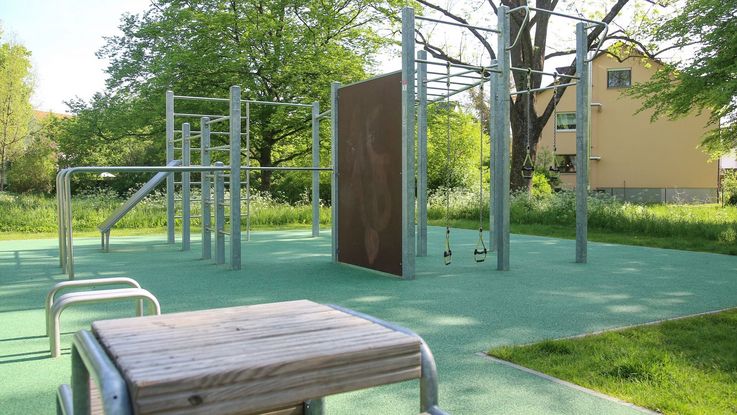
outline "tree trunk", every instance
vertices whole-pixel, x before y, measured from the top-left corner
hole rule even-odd
[[[272,167],[272,147],[265,145],[259,149],[259,155],[258,160],[261,167]],[[263,192],[267,192],[270,191],[272,175],[274,173],[271,171],[261,170],[259,175],[260,179],[258,189]]]

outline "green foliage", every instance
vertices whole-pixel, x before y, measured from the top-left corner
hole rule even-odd
[[[50,115],[35,123],[34,130],[26,140],[23,152],[13,163],[8,173],[8,182],[12,191],[23,193],[30,192],[49,193],[53,190],[57,167],[57,159],[55,137],[59,127],[60,120]]]
[[[532,188],[531,195],[536,198],[543,197],[549,195],[553,193],[553,189],[547,176],[536,171],[533,175],[532,182]]]
[[[55,198],[36,194],[22,194],[0,193],[0,232],[46,233],[57,232],[56,202]],[[293,204],[285,203],[267,193],[254,192],[251,198],[251,223],[253,227],[304,226],[311,224],[312,218],[311,205],[305,201]],[[124,199],[115,192],[110,190],[79,194],[73,198],[74,231],[96,231],[98,225],[104,221],[110,213],[122,204]],[[163,229],[166,225],[166,195],[161,193],[154,193],[144,199],[116,225],[116,229]],[[319,220],[323,224],[330,223],[330,208],[322,207]],[[193,203],[191,215],[200,215],[199,203]],[[242,194],[242,211],[246,212],[245,194]],[[199,198],[199,193],[193,192],[191,196],[194,200]],[[199,226],[199,221],[193,218],[193,226]],[[226,191],[226,199],[230,198]],[[245,218],[242,223],[245,228]]]
[[[320,102],[324,109],[328,107],[331,81],[351,82],[367,77],[366,68],[373,60],[374,53],[388,41],[377,36],[373,29],[379,18],[373,1],[361,0],[348,2],[307,0],[294,1],[270,0],[260,2],[215,0],[193,3],[170,0],[155,0],[144,14],[123,16],[120,27],[122,34],[108,38],[98,56],[110,59],[108,85],[110,93],[97,95],[90,103],[76,102],[72,107],[81,120],[71,123],[67,141],[70,149],[82,149],[70,163],[121,164],[162,163],[164,156],[164,94],[168,88],[181,95],[212,96],[227,96],[229,85],[241,85],[243,99],[290,102]],[[251,104],[251,157],[253,164],[264,166],[305,164],[311,151],[309,110]],[[180,102],[175,105],[176,112],[220,114],[227,110],[227,103]],[[272,172],[253,173],[254,185],[264,190],[271,189]],[[199,119],[190,119],[193,131],[199,129]],[[222,144],[220,136],[213,139],[213,146]],[[98,154],[93,150],[101,145],[103,150]]]
[[[490,354],[545,373],[666,414],[737,414],[737,401],[734,394],[737,389],[737,355],[734,351],[734,345],[737,340],[737,309],[716,314],[667,322],[652,326],[634,328],[575,339],[551,340],[531,345],[502,347],[491,350]]]
[[[716,243],[730,247],[727,251],[737,254],[737,207],[720,207],[716,205],[650,205],[646,206],[628,203],[623,203],[612,198],[597,195],[589,197],[589,230],[596,231],[618,233],[629,235],[666,238],[699,240]],[[542,225],[575,228],[575,192],[563,191],[537,198],[525,192],[519,192],[512,195],[510,209],[510,222],[516,225]],[[466,190],[457,190],[450,193],[450,219],[478,220],[479,213],[478,209],[479,205],[478,193]],[[445,192],[438,192],[429,198],[428,217],[432,220],[445,220]],[[483,217],[488,219],[488,194],[482,202]]]
[[[18,156],[29,131],[29,126],[33,118],[33,112],[30,100],[33,90],[33,82],[31,70],[30,52],[23,46],[12,41],[0,43],[0,191],[4,190],[7,164]],[[2,41],[2,33],[0,29],[0,41]]]
[[[428,107],[428,189],[431,194],[442,188],[478,188],[480,157],[479,153],[480,125],[473,115],[465,111],[456,102],[451,102],[450,112],[446,103],[439,103]],[[482,163],[484,181],[488,184],[489,176],[489,136],[484,132],[482,142],[484,155]],[[448,149],[448,134],[450,134],[450,153]]]
[[[726,205],[737,206],[737,171],[729,170],[725,172],[721,183],[723,194],[723,199]]]
[[[703,147],[714,155],[718,155],[737,147],[737,79],[734,75],[737,71],[737,16],[734,12],[737,8],[737,0],[695,0],[686,2],[675,16],[656,29],[655,39],[662,42],[670,41],[677,45],[696,45],[695,53],[685,53],[690,59],[663,65],[649,82],[636,85],[627,92],[643,100],[643,109],[653,109],[653,119],[660,117],[678,118],[696,111],[710,113],[710,124],[713,128],[704,138]]]

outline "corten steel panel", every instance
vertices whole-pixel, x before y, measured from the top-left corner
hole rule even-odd
[[[338,261],[401,276],[402,270],[402,174],[402,140],[401,73],[394,73],[366,81],[340,88],[338,92],[338,172],[339,176],[338,227]]]

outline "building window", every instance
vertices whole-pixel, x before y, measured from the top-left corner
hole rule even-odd
[[[619,69],[609,69],[607,72],[607,88],[626,88],[631,86],[631,68],[621,68]]]
[[[561,112],[556,114],[556,131],[576,131],[576,112]]]
[[[572,155],[556,155],[556,164],[559,169],[561,173],[576,173],[576,154]]]

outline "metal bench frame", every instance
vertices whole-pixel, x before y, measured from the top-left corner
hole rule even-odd
[[[113,277],[109,278],[103,278],[82,280],[64,281],[56,284],[48,294],[45,301],[46,335],[48,336],[50,332],[50,317],[56,294],[68,288],[76,288],[85,287],[93,289],[98,286],[115,285],[126,285],[133,288],[142,288],[140,284],[132,278],[124,277]],[[143,299],[137,303],[137,307],[136,311],[138,316],[143,315]]]
[[[122,289],[103,290],[68,293],[61,296],[55,301],[50,311],[49,334],[51,358],[60,356],[60,317],[62,312],[70,305],[84,303],[95,303],[134,299],[141,300],[148,300],[149,304],[149,314],[161,315],[160,304],[154,295],[142,288],[126,288]],[[140,301],[137,301],[137,314],[142,316],[142,311],[140,308]]]
[[[75,334],[72,346],[72,389],[70,394],[68,385],[60,385],[57,394],[57,415],[89,414],[90,402],[89,381],[91,376],[100,392],[104,413],[108,415],[133,415],[133,408],[125,380],[93,334],[87,330],[81,330]],[[438,375],[433,354],[422,338],[410,330],[359,312],[334,305],[329,305],[334,309],[363,318],[383,326],[418,338],[421,343],[420,413],[431,415],[450,415],[438,406]],[[325,415],[324,398],[304,402],[304,415]]]

